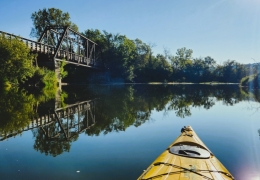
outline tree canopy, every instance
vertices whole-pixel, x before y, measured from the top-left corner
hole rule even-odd
[[[99,44],[103,53],[102,57],[106,65],[106,66],[112,77],[117,77],[122,78],[127,82],[150,82],[154,81],[167,82],[173,81],[182,82],[209,82],[213,81],[224,82],[232,82],[239,83],[241,78],[247,75],[249,69],[233,60],[227,60],[221,65],[216,63],[215,59],[210,56],[195,58],[193,56],[193,50],[185,47],[177,49],[176,55],[171,55],[169,50],[165,49],[164,54],[153,55],[152,46],[143,42],[139,39],[133,40],[124,35],[108,33],[107,31],[100,31],[97,29],[88,29],[82,33],[83,35]]]
[[[78,26],[70,21],[70,16],[68,12],[63,12],[62,10],[54,8],[47,8],[49,9],[43,8],[42,10],[40,9],[36,12],[32,13],[31,18],[33,22],[34,27],[32,28],[31,33],[30,35],[33,37],[39,38],[44,30],[46,26],[68,26],[73,29],[73,30],[78,31]]]
[[[32,63],[34,58],[33,55],[30,54],[29,50],[25,44],[18,39],[20,38],[8,38],[3,35],[0,34],[0,80],[3,81],[8,81],[12,83],[16,83],[25,81],[28,77],[32,77],[34,70]]]

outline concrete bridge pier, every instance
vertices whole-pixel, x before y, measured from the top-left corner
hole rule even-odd
[[[54,69],[57,79],[58,83],[58,87],[60,91],[61,89],[61,85],[62,81],[60,71],[60,61],[53,60],[55,61],[53,61],[54,63]]]

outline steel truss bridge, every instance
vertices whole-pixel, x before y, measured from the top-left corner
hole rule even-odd
[[[31,52],[40,54],[45,55],[44,57],[55,62],[60,61],[64,61],[70,64],[74,64],[78,66],[83,66],[91,68],[104,69],[104,64],[102,60],[102,54],[100,46],[98,44],[79,33],[67,26],[61,27],[51,26],[47,26],[44,30],[39,39],[35,41],[14,35],[6,32],[0,31],[0,35],[2,34],[6,37],[11,39],[13,38],[17,38],[24,42]]]

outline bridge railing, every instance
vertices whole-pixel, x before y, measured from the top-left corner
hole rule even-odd
[[[53,46],[48,45],[41,43],[28,39],[18,36],[11,34],[6,32],[0,31],[0,34],[3,34],[5,37],[10,39],[11,40],[12,38],[16,38],[20,40],[25,43],[28,48],[33,52],[39,52],[49,54],[54,54],[55,50],[55,47]]]
[[[89,65],[91,66],[92,64],[94,67],[95,60],[93,59],[88,58],[82,55],[80,55],[76,53],[67,52],[66,50],[60,50],[57,54],[57,58],[62,59],[63,59],[77,63]]]
[[[102,67],[102,62],[99,62],[99,57],[95,57],[89,58],[83,55],[76,53],[68,52],[67,50],[61,49],[57,52],[56,58],[61,59],[59,60],[66,59],[64,60],[75,64],[80,64],[90,66]],[[6,38],[10,38],[10,41],[12,38],[16,38],[20,40],[25,43],[28,48],[29,48],[31,52],[48,54],[49,55],[54,55],[55,51],[56,51],[56,47],[49,45],[44,44],[40,42],[35,41],[25,38],[11,34],[6,32],[0,31],[0,34],[3,34]]]

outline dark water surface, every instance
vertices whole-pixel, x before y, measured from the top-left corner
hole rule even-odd
[[[120,85],[87,87],[82,86],[72,87],[63,87],[63,93],[66,92],[66,96],[42,99],[37,101],[30,95],[19,92],[1,93],[0,98],[0,179],[89,179],[93,180],[114,179],[137,179],[142,172],[157,156],[161,154],[180,133],[180,129],[185,125],[191,125],[202,140],[237,180],[260,180],[260,95],[259,90],[252,90],[242,89],[235,85],[220,85],[216,86],[204,85],[185,85],[181,86],[173,85],[166,86],[162,85]]]

